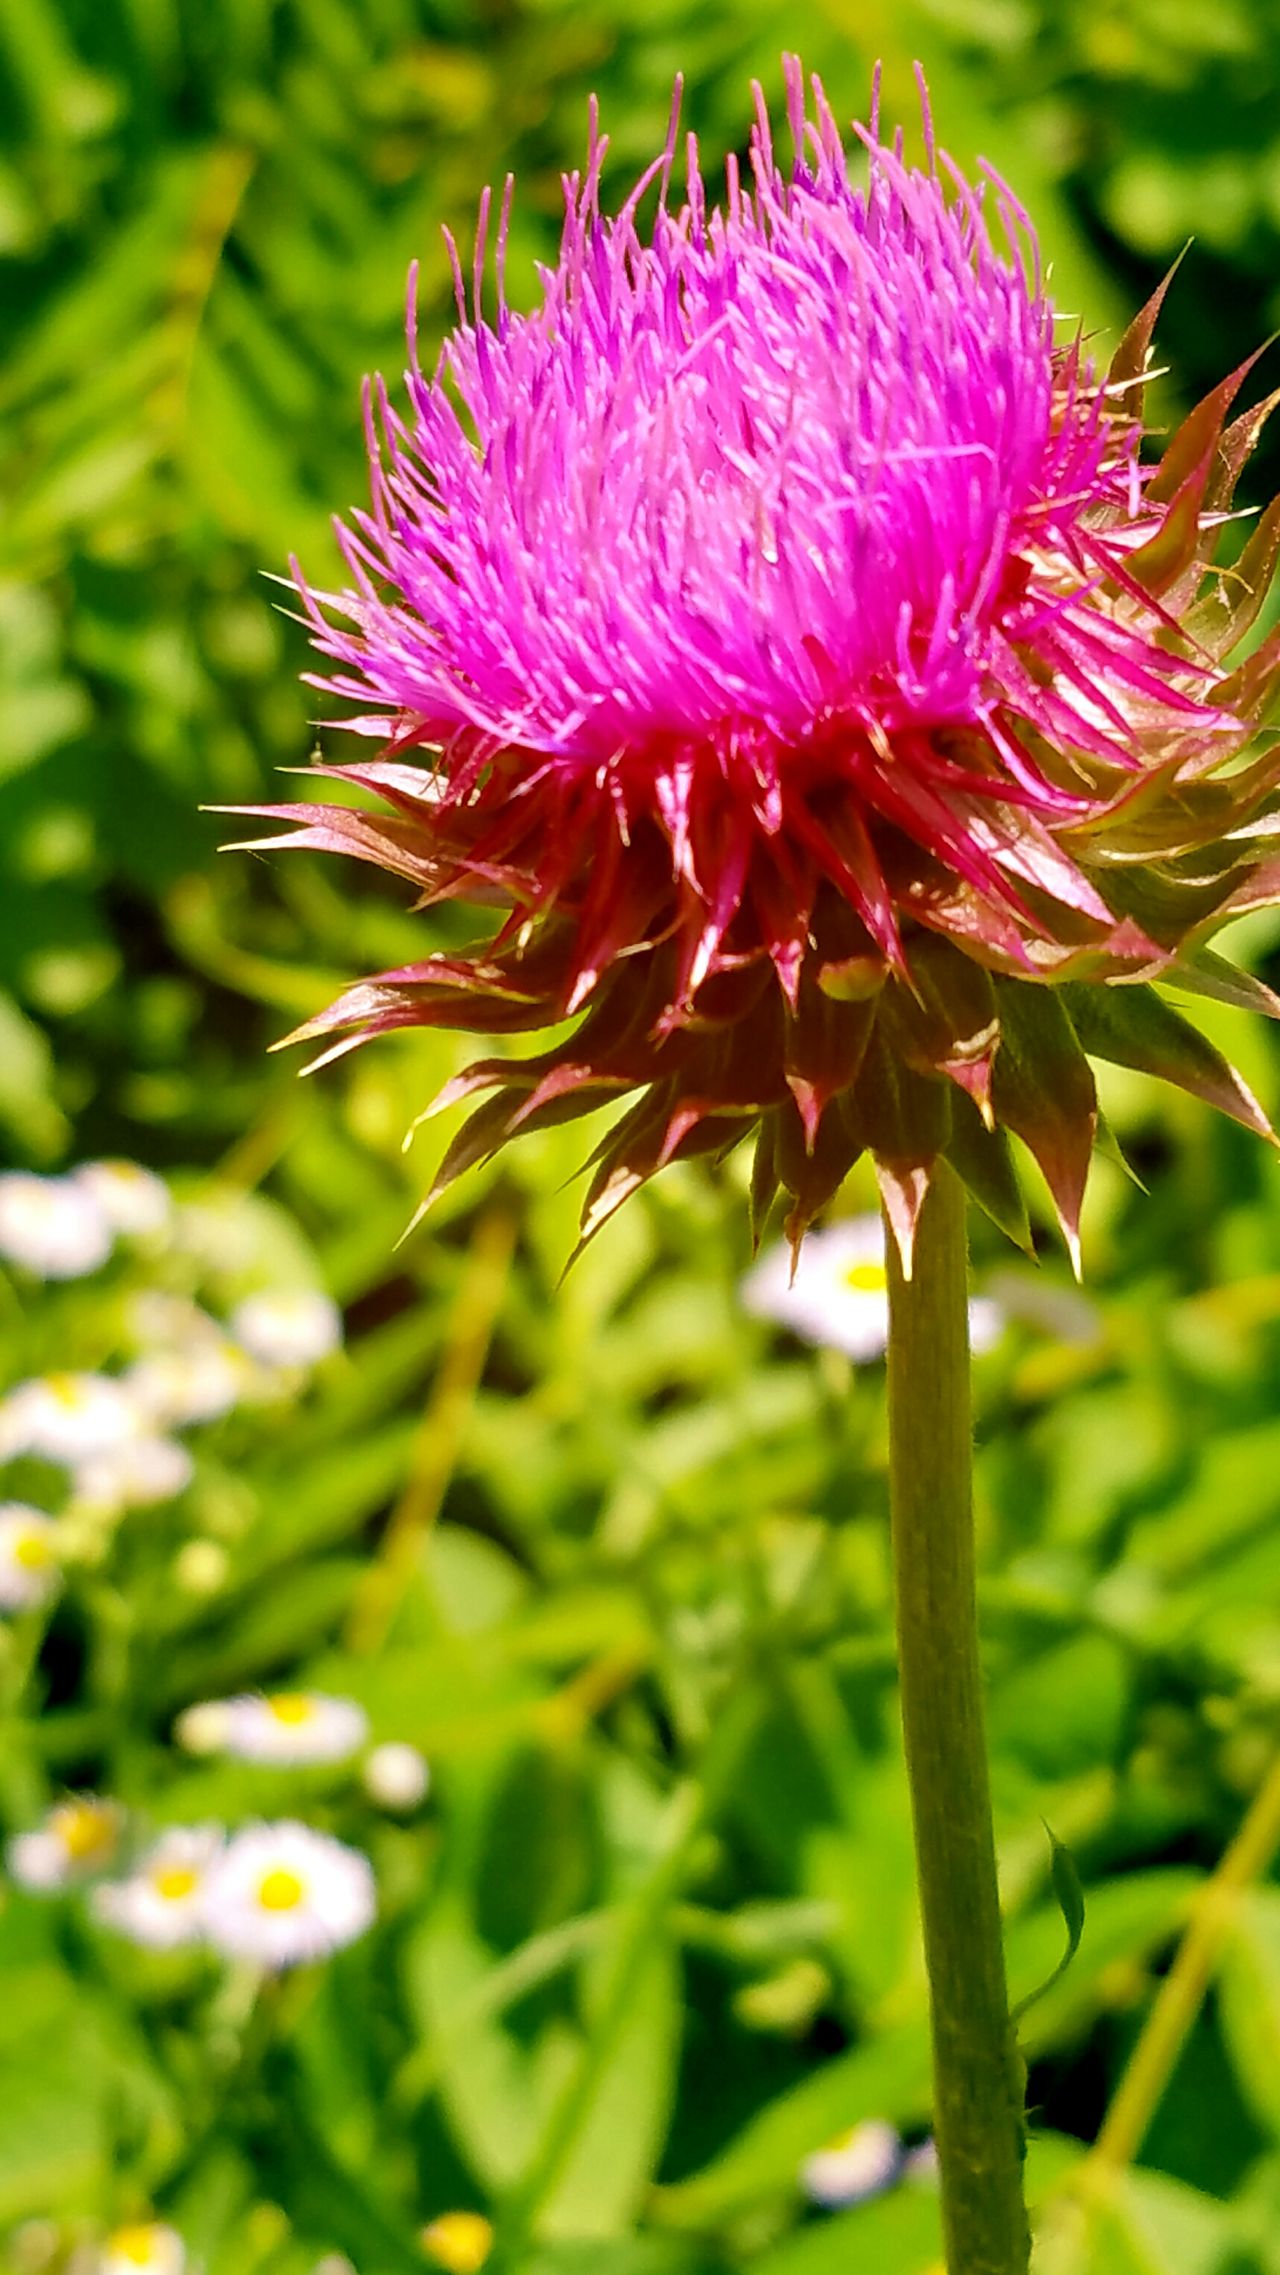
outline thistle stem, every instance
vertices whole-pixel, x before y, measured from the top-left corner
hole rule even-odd
[[[890,1330],[888,1358],[891,1498],[902,1712],[931,2007],[935,2127],[948,2275],[1025,2275],[1031,2249],[1022,2186],[1023,2135],[1021,2074],[1008,2010],[983,1717],[974,1571],[965,1202],[959,1179],[940,1163],[917,1226],[912,1278],[905,1280],[888,1227]]]

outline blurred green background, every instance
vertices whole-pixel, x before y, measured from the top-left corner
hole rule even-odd
[[[275,1268],[317,1276],[345,1306],[349,1349],[303,1395],[205,1433],[188,1492],[81,1549],[47,1628],[0,1630],[0,1801],[14,1831],[66,1786],[116,1793],[145,1824],[299,1814],[367,1848],[380,1878],[379,1927],[326,1966],[287,1979],[228,2040],[227,1986],[208,1959],[132,1951],[77,1905],[9,1890],[0,1917],[0,2220],[12,2275],[92,2267],[104,2230],[156,2211],[210,2275],[388,2275],[431,2264],[423,2224],[463,2206],[499,2220],[506,2264],[537,2275],[926,2274],[939,2250],[927,2176],[832,2214],[805,2202],[804,2158],[863,2119],[926,2131],[926,2047],[889,1638],[881,1376],[745,1318],[742,1174],[676,1170],[616,1219],[565,1284],[581,1138],[533,1139],[396,1247],[440,1149],[434,1125],[402,1156],[402,1132],[463,1054],[450,1037],[399,1037],[304,1085],[266,1046],[355,973],[419,956],[432,935],[394,886],[305,859],[219,858],[205,803],[258,798],[312,750],[304,640],[268,580],[295,551],[319,584],[336,571],[327,518],[365,496],[359,379],[401,370],[405,268],[421,261],[424,329],[450,320],[442,221],[467,245],[482,185],[516,172],[512,298],[556,248],[561,171],[579,160],[589,90],[600,92],[618,189],[660,144],[676,71],[711,174],[794,45],[851,116],[883,56],[888,110],[910,117],[912,57],[925,59],[941,137],[959,160],[994,159],[1036,216],[1058,299],[1106,343],[1192,237],[1161,329],[1166,411],[1185,405],[1280,324],[1280,7],[1275,0],[588,0],[0,0],[0,467],[0,1147],[45,1172],[106,1152],[151,1164]],[[1134,2171],[1078,2232],[1066,2220],[1074,2161],[1094,2133],[1172,1946],[1272,1760],[1280,1702],[1280,1189],[1265,1149],[1184,1101],[1115,1075],[1104,1099],[1147,1194],[1102,1160],[1086,1217],[1087,1294],[1075,1297],[1048,1231],[1038,1271],[978,1233],[977,1274],[1011,1319],[979,1370],[980,1496],[997,1804],[1015,1996],[1046,1975],[1062,1945],[1042,1818],[1075,1850],[1089,1905],[1081,1954],[1027,2021],[1034,2191],[1057,2206],[1056,2275],[1280,2275],[1280,1887],[1264,1875],[1233,1909],[1220,1970]],[[426,1749],[433,1798],[410,1822],[381,1820],[337,1777],[192,1765],[170,1743],[173,1714],[204,1696],[280,1681],[358,1696],[379,1734]],[[117,1364],[125,1296],[175,1268],[136,1258],[56,1292],[0,1280],[0,1361],[11,1384],[49,1367]],[[1271,1110],[1280,1106],[1276,1040],[1228,1011],[1208,1019]],[[1275,979],[1273,920],[1235,943]],[[1280,478],[1276,451],[1259,455],[1255,499]]]

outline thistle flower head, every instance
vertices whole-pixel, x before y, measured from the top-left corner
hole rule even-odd
[[[384,811],[277,806],[292,843],[343,851],[406,876],[427,903],[459,897],[506,912],[490,944],[362,981],[304,1030],[342,1048],[418,1023],[518,1035],[585,1013],[573,1037],[532,1058],[482,1060],[445,1095],[490,1093],[446,1154],[444,1182],[521,1130],[629,1097],[600,1147],[583,1223],[588,1232],[660,1165],[757,1133],[756,1209],[785,1187],[794,1239],[868,1150],[905,1256],[934,1163],[946,1154],[999,1222],[1024,1230],[1006,1133],[1031,1146],[1073,1239],[1096,1120],[1089,1051],[1165,1074],[1264,1130],[1261,1108],[1153,985],[1265,1000],[1202,948],[1212,926],[1276,893],[1266,805],[1280,761],[1239,763],[1280,661],[1275,641],[1232,670],[1280,546],[1280,509],[1267,512],[1231,572],[1209,568],[1233,488],[1268,406],[1225,424],[1243,369],[1194,410],[1153,467],[1141,462],[1142,396],[1158,294],[1100,376],[1077,338],[1059,337],[1027,217],[994,174],[969,184],[927,135],[923,167],[868,126],[843,139],[819,84],[786,66],[791,153],[780,153],[761,97],[745,180],[731,159],[722,203],[709,203],[692,138],[678,189],[675,137],[616,215],[600,208],[604,140],[593,122],[586,172],[568,179],[561,254],[528,315],[506,304],[498,227],[496,308],[484,309],[486,204],[470,296],[457,269],[458,324],[429,374],[413,352],[403,410],[379,381],[367,399],[373,506],[339,531],[351,584],[329,595],[298,584],[331,692],[360,706],[348,725],[384,747],[367,763],[327,770],[379,798]]]

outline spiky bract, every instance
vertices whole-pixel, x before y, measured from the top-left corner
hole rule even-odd
[[[303,597],[316,645],[339,669],[317,683],[364,706],[348,725],[387,746],[371,763],[327,770],[381,799],[382,813],[303,804],[264,809],[295,825],[284,842],[346,852],[406,876],[422,899],[491,902],[508,912],[491,945],[362,981],[300,1032],[350,1044],[404,1025],[453,1026],[506,1036],[582,1020],[538,1057],[485,1059],[449,1087],[448,1100],[489,1091],[445,1156],[444,1182],[518,1132],[631,1096],[599,1147],[583,1220],[588,1232],[665,1161],[756,1135],[756,1211],[785,1187],[794,1238],[869,1150],[905,1254],[933,1164],[945,1154],[1000,1223],[1025,1228],[1006,1132],[1030,1145],[1073,1242],[1097,1117],[1089,1052],[1162,1073],[1264,1130],[1257,1102],[1152,982],[1276,1006],[1202,945],[1228,916],[1278,896],[1267,818],[1280,760],[1243,756],[1280,668],[1276,637],[1232,670],[1280,547],[1280,507],[1269,508],[1231,570],[1209,568],[1236,482],[1269,405],[1225,424],[1246,366],[1190,414],[1154,468],[1140,463],[1143,390],[1158,294],[1100,379],[1077,339],[1058,343],[1027,220],[996,176],[972,187],[928,142],[923,169],[859,126],[860,187],[820,87],[787,73],[794,158],[784,172],[760,101],[746,188],[730,162],[724,206],[708,208],[692,142],[683,202],[668,199],[675,140],[615,218],[598,206],[603,141],[594,130],[586,177],[569,180],[561,254],[529,316],[505,305],[499,232],[497,313],[482,315],[483,217],[474,291],[430,378],[413,358],[406,420],[379,385],[368,409],[374,509],[340,532],[351,589]],[[657,176],[657,213],[642,232],[642,196]]]

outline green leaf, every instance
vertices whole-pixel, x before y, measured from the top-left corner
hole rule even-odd
[[[312,1561],[258,1588],[252,1598],[238,1608],[229,1628],[185,1643],[181,1651],[167,1657],[162,1667],[153,1663],[153,1707],[168,1707],[200,1695],[213,1696],[261,1678],[274,1664],[318,1647],[345,1610],[364,1567],[355,1559],[328,1558]]]
[[[851,2275],[851,2271],[864,2269],[877,2275],[932,2275],[941,2257],[942,2239],[939,2200],[934,2188],[907,2184],[874,2201],[801,2228],[751,2261],[753,2275]]]
[[[1240,2264],[1235,2252],[1235,2227],[1229,2206],[1162,2175],[1138,2169],[1118,2176],[1106,2200],[1083,2209],[1069,2200],[1051,2209],[1038,2240],[1037,2275],[1234,2275]]]
[[[1095,1133],[1096,1095],[1091,1071],[1057,990],[1028,983],[999,980],[996,984],[1002,1035],[994,1066],[993,1091],[996,1118],[1025,1142],[1044,1175],[1065,1237],[1078,1271],[1079,1217]]]
[[[106,2175],[110,2145],[102,2065],[96,2044],[77,2011],[75,1988],[66,1973],[51,1963],[17,1969],[6,1967],[0,1980],[0,2054],[12,2087],[0,2099],[0,2222],[46,2215],[54,2205],[63,2213],[90,2206]]]
[[[488,2187],[500,2191],[514,2186],[532,2154],[539,2126],[557,2087],[571,2068],[575,2051],[566,2031],[554,2037],[547,2030],[530,2050],[506,2025],[503,2017],[483,2013],[483,1991],[495,1959],[474,1931],[462,1888],[441,1891],[406,1953],[407,1989],[434,2056],[447,2123],[468,2161]]]
[[[710,2224],[770,2195],[794,2192],[804,2159],[844,2130],[865,2120],[918,2121],[928,2107],[930,2064],[924,2012],[915,2022],[887,2030],[866,2044],[834,2058],[755,2114],[735,2137],[700,2173],[658,2190],[655,2205],[664,2223],[695,2228]]]
[[[358,2171],[341,2162],[325,2139],[303,2118],[291,2093],[279,2093],[275,2103],[275,2122],[284,2152],[274,2163],[280,2195],[295,2224],[333,2240],[358,2258],[358,2264],[371,2275],[422,2275],[423,2257],[412,2218],[384,2196],[379,2180],[363,2165]]]
[[[1261,2123],[1280,2139],[1280,1888],[1268,1886],[1245,1890],[1238,1899],[1218,1978],[1220,2016],[1241,2088]]]
[[[988,1130],[972,1100],[958,1095],[952,1099],[952,1125],[946,1154],[973,1198],[1001,1231],[1029,1256],[1035,1253],[1025,1199],[1007,1134],[1001,1129]]]
[[[0,1121],[17,1139],[21,1147],[42,1159],[57,1155],[69,1131],[54,1092],[54,1062],[52,1049],[42,1029],[26,1018],[10,995],[0,990]]]
[[[672,2106],[682,2034],[680,1972],[673,1949],[663,1937],[652,1939],[631,1988],[628,2010],[597,2083],[589,2113],[562,2176],[539,2217],[539,2228],[545,2235],[578,2238],[620,2236],[636,2217],[648,2192],[649,2177],[659,2162]],[[591,1962],[607,1980],[611,1956],[607,1936]]]
[[[1198,1097],[1263,1137],[1272,1135],[1266,1113],[1224,1056],[1188,1021],[1147,986],[1089,986],[1068,983],[1061,990],[1081,1045],[1092,1055],[1169,1082]]]
[[[1011,2020],[1015,2025],[1066,1973],[1079,1947],[1085,1923],[1085,1898],[1074,1857],[1066,1846],[1058,1841],[1052,1830],[1046,1823],[1045,1830],[1051,1845],[1051,1885],[1067,1930],[1067,1943],[1064,1953],[1052,1971],[1037,1989],[1026,1995],[1011,2009]]]
[[[1117,1969],[1144,1965],[1179,1929],[1191,1898],[1203,1884],[1202,1874],[1178,1867],[1161,1867],[1115,1876],[1088,1889],[1088,1933],[1074,1966],[1043,1993],[1028,2017],[1023,2036],[1028,2052],[1035,2058],[1053,2046],[1075,2039],[1108,2000]],[[1009,1979],[1015,1984],[1048,1976],[1061,1947],[1062,1917],[1057,1901],[1009,1923],[1006,1934]]]
[[[1280,1017],[1280,999],[1272,989],[1252,972],[1209,947],[1201,945],[1182,952],[1164,983],[1167,987],[1178,987],[1191,994],[1271,1018]]]
[[[603,2241],[566,2239],[535,2248],[530,2256],[520,2259],[518,2275],[719,2275],[725,2264],[710,2243],[684,2237],[642,2234]]]

